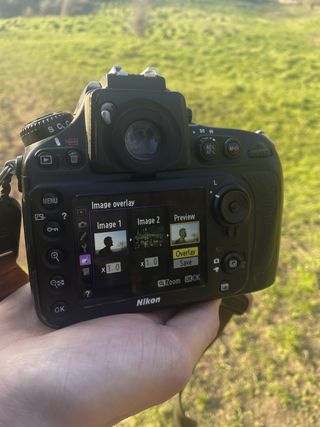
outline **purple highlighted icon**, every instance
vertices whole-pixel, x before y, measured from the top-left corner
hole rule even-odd
[[[82,254],[84,255],[80,255],[80,266],[87,266],[91,265],[91,254]]]

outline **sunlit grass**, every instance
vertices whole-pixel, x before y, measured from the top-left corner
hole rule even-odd
[[[320,65],[320,14],[303,7],[287,7],[274,5],[254,6],[245,2],[173,1],[159,2],[151,12],[149,26],[144,37],[135,37],[129,23],[130,9],[125,2],[110,5],[97,15],[63,18],[56,17],[0,20],[0,143],[5,155],[19,144],[18,131],[24,122],[49,111],[72,110],[83,87],[88,80],[97,79],[115,63],[121,63],[126,70],[139,73],[148,65],[157,65],[171,89],[183,92],[193,110],[195,120],[200,123],[254,130],[262,128],[275,142],[282,159],[285,181],[285,206],[281,257],[278,280],[275,286],[258,294],[251,315],[232,322],[222,342],[210,349],[200,363],[186,393],[187,406],[203,426],[237,427],[244,426],[315,426],[319,424],[320,379],[319,292],[320,264],[320,202],[319,189],[320,94],[319,87]],[[171,402],[123,422],[124,426],[171,426]]]

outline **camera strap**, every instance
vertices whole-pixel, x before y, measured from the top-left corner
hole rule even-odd
[[[220,337],[229,321],[233,315],[241,315],[245,313],[250,311],[252,304],[253,298],[251,294],[244,294],[242,295],[238,295],[222,299],[219,312],[220,324],[219,330],[217,336],[213,342]],[[197,427],[198,425],[196,421],[188,417],[185,413],[182,403],[182,396],[184,389],[178,395],[175,403],[174,410],[174,427]]]
[[[5,165],[0,174],[0,185],[1,189],[0,200],[0,301],[28,281],[28,276],[18,265],[16,261],[18,255],[21,221],[21,209],[17,200],[9,196],[11,189],[10,185],[12,176],[16,174],[17,164],[17,160],[9,160]]]

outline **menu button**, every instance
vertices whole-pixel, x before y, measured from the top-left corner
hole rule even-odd
[[[41,202],[42,202],[42,206],[47,209],[53,209],[57,208],[60,202],[59,197],[56,193],[50,192],[51,193],[47,193],[43,194]]]

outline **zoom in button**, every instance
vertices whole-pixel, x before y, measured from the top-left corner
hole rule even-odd
[[[52,265],[61,265],[64,260],[64,255],[62,251],[63,250],[57,249],[50,249],[47,254],[47,258],[48,262]]]

